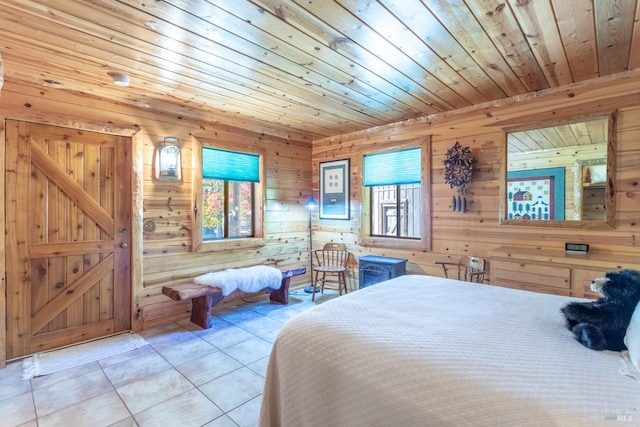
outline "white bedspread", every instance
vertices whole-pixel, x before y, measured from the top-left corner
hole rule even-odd
[[[317,306],[293,318],[283,326],[274,344],[268,367],[259,426],[320,426],[324,427],[383,426],[575,426],[640,425],[640,381],[620,374],[623,363],[620,353],[594,351],[581,346],[565,327],[560,308],[572,299],[564,297],[461,282],[425,276],[409,275],[374,285]]]
[[[261,265],[243,268],[233,269],[227,269],[223,271],[211,272],[194,278],[193,282],[198,284],[216,287],[220,288],[224,296],[227,296],[237,289],[247,293],[257,292],[266,288],[279,289],[282,281],[282,272],[278,269],[274,267]]]

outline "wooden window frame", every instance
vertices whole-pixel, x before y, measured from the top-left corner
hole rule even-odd
[[[371,200],[370,191],[362,185],[361,191],[362,197],[362,234],[360,240],[360,244],[365,247],[375,247],[395,249],[406,249],[425,252],[431,250],[432,239],[431,218],[431,137],[428,136],[401,143],[389,144],[381,147],[377,145],[375,149],[367,150],[362,152],[362,165],[364,165],[364,155],[395,151],[412,148],[421,148],[421,192],[423,202],[421,224],[421,239],[414,239],[371,236]]]
[[[266,170],[265,166],[266,150],[252,146],[239,144],[221,144],[205,138],[196,138],[194,145],[193,159],[192,216],[192,252],[209,252],[224,251],[233,249],[261,247],[266,244],[264,237],[264,216],[266,200]],[[202,147],[207,147],[241,153],[251,154],[259,156],[259,182],[254,183],[254,215],[253,222],[254,233],[253,237],[239,238],[231,238],[208,241],[202,241],[202,187],[203,183],[202,168]]]

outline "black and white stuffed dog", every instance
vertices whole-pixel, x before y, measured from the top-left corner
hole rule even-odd
[[[626,349],[624,342],[625,333],[635,308],[640,300],[640,272],[633,270],[624,270],[605,273],[605,277],[596,279],[591,284],[591,289],[603,295],[597,301],[583,302],[571,302],[561,309],[565,316],[568,329],[572,331],[579,342],[590,349],[621,351]]]

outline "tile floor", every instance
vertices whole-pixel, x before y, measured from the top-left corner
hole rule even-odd
[[[112,426],[116,427],[135,426],[206,426],[210,427],[257,426],[266,369],[272,344],[278,331],[285,321],[307,309],[337,296],[337,292],[328,290],[313,303],[310,294],[297,290],[290,293],[290,305],[270,304],[268,300],[231,307],[215,312],[213,328],[204,330],[186,320],[147,330],[140,333],[150,344],[136,350],[57,373],[25,381],[21,379],[22,361],[10,362],[5,369],[0,369],[0,426]]]

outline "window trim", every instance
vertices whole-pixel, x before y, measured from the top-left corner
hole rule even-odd
[[[194,138],[192,158],[192,168],[193,172],[192,179],[192,252],[209,252],[224,251],[232,249],[262,247],[267,243],[264,237],[264,216],[266,200],[266,170],[265,163],[267,151],[264,149],[249,145],[234,143],[232,147],[231,144],[222,144],[208,138]],[[254,236],[245,238],[232,238],[210,241],[202,241],[202,186],[203,181],[202,172],[202,147],[206,147],[235,152],[259,155],[259,182],[254,183]]]
[[[362,151],[361,163],[364,167],[364,155],[395,151],[411,148],[421,147],[421,193],[423,197],[421,232],[421,239],[414,239],[371,236],[371,198],[370,193],[361,179],[362,210],[360,245],[367,247],[375,247],[395,249],[407,249],[425,252],[432,250],[431,207],[432,194],[430,193],[431,185],[431,136],[427,136],[400,143],[389,144]]]

